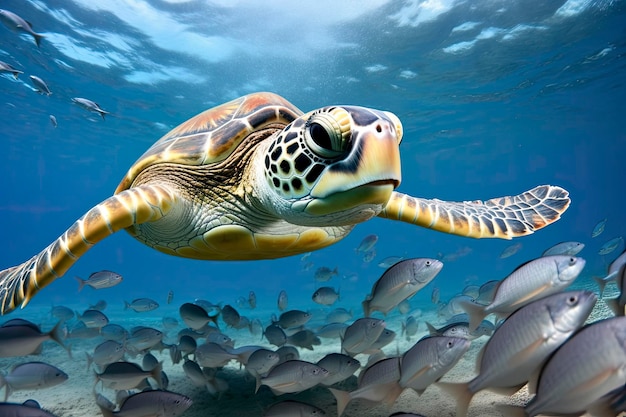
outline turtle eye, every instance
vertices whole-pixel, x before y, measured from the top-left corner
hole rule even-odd
[[[335,158],[343,154],[347,149],[350,136],[350,119],[348,114],[344,109],[336,108],[327,113],[318,113],[311,116],[307,122],[305,128],[305,139],[308,146],[313,153],[323,158]]]

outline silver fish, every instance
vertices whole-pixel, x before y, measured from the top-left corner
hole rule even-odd
[[[298,349],[292,346],[282,346],[275,351],[279,356],[279,364],[292,360],[296,360],[300,358]]]
[[[347,355],[336,353],[329,353],[317,362],[317,365],[327,370],[330,374],[320,383],[325,386],[329,386],[342,381],[350,377],[359,369],[361,365],[359,361]]]
[[[512,256],[517,253],[522,249],[523,245],[521,243],[517,243],[512,245],[508,246],[503,250],[499,256],[500,259],[505,259]]]
[[[564,255],[573,256],[578,254],[585,246],[583,243],[574,241],[564,241],[566,242],[561,242],[545,250],[542,254],[542,256],[560,255]]]
[[[416,318],[412,315],[409,315],[406,319],[406,320],[402,322],[402,332],[401,334],[406,336],[406,340],[408,341],[412,337],[416,335],[418,330],[418,322]]]
[[[11,403],[0,403],[0,415],[10,417],[56,417],[55,415],[40,408],[39,404],[33,400],[26,400],[23,404]]]
[[[314,350],[313,346],[317,346],[321,345],[321,341],[314,332],[308,329],[303,329],[287,337],[287,344],[310,350]]]
[[[54,317],[58,319],[58,320],[65,321],[71,320],[74,316],[74,311],[69,308],[65,306],[53,306],[50,314]]]
[[[405,352],[401,359],[401,376],[399,383],[402,388],[411,388],[420,395],[432,384],[444,376],[461,358],[468,350],[471,342],[467,339],[443,336],[433,336],[424,338],[413,345],[409,350]]]
[[[225,323],[229,327],[237,328],[241,320],[241,316],[235,308],[228,304],[222,307],[222,318]]]
[[[268,386],[275,395],[300,392],[310,388],[320,383],[328,376],[328,371],[313,363],[299,360],[292,360],[276,365],[265,377],[258,379],[255,392],[258,392],[260,386],[264,385]]]
[[[479,294],[475,301],[481,303],[488,304],[492,302],[496,291],[501,281],[499,280],[490,280],[481,285],[479,289]]]
[[[402,261],[394,265],[384,272],[380,278],[375,282],[370,293],[362,303],[364,314],[367,318],[374,311],[379,311],[386,314],[404,300],[412,296],[430,282],[441,270],[443,263],[435,259],[425,258],[414,258]]]
[[[374,247],[378,240],[378,236],[374,234],[371,234],[366,236],[355,250],[356,254],[363,254],[369,251]]]
[[[153,390],[149,391],[143,391],[129,396],[122,404],[118,412],[114,412],[100,406],[103,417],[137,417],[154,416],[173,417],[182,415],[193,403],[191,399],[183,395],[169,391],[159,390]]]
[[[199,306],[195,304],[189,303],[183,303],[179,308],[179,313],[185,324],[190,328],[194,330],[198,330],[202,328],[210,322],[213,322],[217,327],[217,317],[213,316],[209,316],[206,310]]]
[[[279,362],[280,358],[277,353],[267,349],[261,348],[253,352],[248,359],[245,366],[246,370],[255,378],[259,378],[266,375]]]
[[[89,305],[91,306],[87,309],[90,310],[94,310],[103,311],[106,309],[107,305],[107,304],[106,300],[99,300],[93,305]]]
[[[362,259],[364,263],[368,263],[372,261],[376,258],[377,253],[375,249],[371,249],[364,254]]]
[[[427,327],[431,336],[443,336],[465,338],[471,341],[482,336],[490,336],[493,332],[495,326],[490,322],[484,319],[474,331],[470,331],[469,326],[469,322],[466,320],[455,320],[451,319],[442,327],[438,329],[431,325],[430,323],[426,322]]]
[[[16,80],[18,77],[18,75],[23,73],[24,72],[16,69],[6,62],[0,61],[0,73],[11,73],[14,77]]]
[[[604,218],[604,219],[598,222],[594,227],[592,231],[591,236],[593,238],[599,236],[604,230],[606,225],[607,219],[608,218]]]
[[[575,280],[585,266],[584,258],[559,255],[538,258],[521,265],[505,278],[498,286],[493,300],[488,306],[460,300],[460,305],[469,314],[470,330],[475,330],[486,315],[493,313],[505,317],[517,309],[535,300],[563,290]]]
[[[434,304],[438,304],[440,300],[440,290],[438,287],[434,287],[431,294],[431,302]]]
[[[329,313],[326,317],[326,321],[329,323],[343,323],[352,319],[353,315],[351,310],[349,311],[344,308],[339,307],[335,309]]]
[[[282,328],[277,325],[273,324],[267,327],[264,331],[264,335],[267,339],[269,343],[279,347],[284,345],[286,343],[287,337],[285,333]]]
[[[308,322],[312,317],[310,313],[304,311],[298,310],[290,310],[285,312],[284,312],[279,316],[278,320],[275,324],[279,326],[284,329],[289,329],[296,328],[302,326]]]
[[[469,404],[476,393],[485,389],[508,389],[513,393],[522,387],[547,358],[563,344],[575,332],[581,328],[592,311],[597,299],[594,293],[587,291],[567,291],[549,296],[535,301],[519,309],[506,319],[484,346],[480,354],[477,366],[478,376],[465,384],[443,383],[439,385],[451,394],[457,399],[457,415],[462,417],[466,415]]]
[[[91,328],[101,328],[109,323],[109,319],[105,314],[98,310],[87,310],[82,314],[76,312],[76,316],[78,320],[84,323],[86,327]]]
[[[205,386],[209,390],[207,377],[200,367],[197,363],[189,360],[186,360],[183,365],[183,371],[192,382],[197,386]]]
[[[0,387],[5,386],[5,395],[4,402],[15,391],[42,389],[55,386],[64,382],[68,379],[68,375],[57,367],[43,362],[29,362],[14,366],[10,372],[5,376],[0,376]]]
[[[378,339],[385,329],[385,323],[383,320],[372,318],[360,318],[346,328],[342,342],[342,350],[351,356],[364,352],[369,349],[374,342]]]
[[[41,39],[45,36],[34,31],[31,24],[16,14],[4,9],[0,9],[0,21],[8,28],[14,31],[18,32],[22,32],[28,34],[32,36],[38,48],[40,45]]]
[[[212,342],[208,342],[197,346],[195,353],[195,358],[197,363],[201,366],[211,368],[215,368],[222,367],[232,360],[238,359],[238,355],[230,353],[226,348],[218,344]]]
[[[316,335],[323,338],[340,338],[344,335],[345,329],[349,326],[345,323],[328,323],[317,330]]]
[[[115,362],[106,366],[102,373],[95,373],[96,379],[96,383],[101,382],[104,387],[117,390],[133,389],[140,385],[148,377],[153,378],[161,388],[162,384],[162,363],[160,363],[153,369],[149,371],[144,371],[139,365],[129,362]]]
[[[79,286],[78,291],[80,292],[86,285],[91,287],[94,289],[98,289],[109,288],[117,285],[123,281],[123,277],[119,274],[115,272],[106,270],[102,270],[91,274],[88,279],[84,280],[77,276],[75,278],[78,282]]]
[[[256,307],[257,301],[256,295],[254,291],[250,291],[248,297],[248,304],[251,309],[257,308]]]
[[[109,112],[104,110],[96,103],[88,99],[77,97],[70,99],[76,104],[86,110],[97,113],[101,116],[104,121],[105,119],[105,115],[110,114]]]
[[[281,290],[278,296],[277,303],[278,308],[280,311],[284,311],[287,307],[288,303],[288,298],[287,293],[285,290]]]
[[[356,399],[362,399],[370,402],[379,403],[383,402],[389,406],[393,404],[403,390],[398,381],[399,381],[401,376],[400,365],[400,358],[396,357],[392,357],[378,361],[363,371],[359,376],[358,388],[351,392],[343,391],[338,389],[328,388],[337,400],[337,415],[341,416],[350,402]]]
[[[385,258],[380,262],[378,264],[379,267],[386,269],[401,261],[406,258],[400,256],[390,256]]]
[[[95,347],[93,355],[86,353],[87,357],[87,369],[93,363],[100,367],[103,367],[111,363],[116,362],[122,359],[125,353],[124,345],[116,341],[111,340],[107,340]]]
[[[626,369],[626,317],[616,317],[598,321],[581,329],[556,351],[544,365],[541,370],[538,381],[531,381],[528,391],[537,393],[524,408],[506,407],[508,415],[533,417],[539,415],[581,415],[596,402],[609,393],[624,386],[624,369]]]
[[[141,352],[153,348],[161,342],[163,338],[163,334],[160,330],[153,328],[144,326],[140,326],[130,330],[130,334],[126,340],[125,346],[129,350],[137,352]]]
[[[322,409],[307,403],[291,400],[286,400],[271,405],[264,413],[262,417],[318,417],[326,414]]]
[[[338,275],[338,269],[336,266],[335,268],[331,270],[330,268],[326,267],[321,267],[316,270],[314,277],[316,281],[320,282],[324,282],[328,281],[334,276]]]
[[[39,351],[41,344],[45,341],[52,340],[67,350],[63,343],[62,326],[63,322],[58,322],[50,332],[42,333],[36,326],[28,325],[3,325],[0,329],[0,357],[10,357],[23,356],[33,354]]]
[[[340,298],[339,290],[335,290],[334,288],[325,286],[319,288],[314,292],[312,296],[312,300],[317,303],[323,305],[332,305]]]
[[[140,298],[132,301],[131,303],[125,302],[124,310],[131,309],[137,312],[146,312],[154,310],[159,307],[159,304],[155,301],[151,299],[147,298]]]
[[[45,81],[44,81],[39,77],[32,75],[29,76],[29,77],[35,87],[36,92],[37,92],[43,95],[47,95],[48,96],[52,94],[52,93],[49,88]]]
[[[602,255],[606,255],[611,253],[621,245],[623,244],[623,237],[620,236],[612,239],[603,244],[599,251],[598,250],[598,254]]]
[[[129,335],[128,331],[121,326],[116,324],[109,323],[100,329],[100,335],[104,338],[121,342],[125,341]]]

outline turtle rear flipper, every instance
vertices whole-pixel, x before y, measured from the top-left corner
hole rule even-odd
[[[158,220],[169,211],[175,200],[174,194],[166,186],[156,185],[144,185],[126,190],[109,198],[91,209],[71,226],[66,232],[37,255],[20,265],[0,271],[0,313],[5,314],[15,309],[18,305],[25,306],[39,290],[64,274],[84,253],[101,240],[118,231],[136,224]]]
[[[516,196],[495,198],[485,201],[448,202],[435,199],[425,199],[394,192],[385,208],[378,216],[398,220],[447,233],[476,238],[499,238],[508,239],[529,234],[556,221],[569,206],[570,202],[569,193],[561,187],[548,185],[541,185]]]

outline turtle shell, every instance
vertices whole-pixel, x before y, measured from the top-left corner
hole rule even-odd
[[[233,151],[248,135],[269,125],[281,125],[286,126],[303,113],[295,106],[276,94],[264,92],[247,95],[205,111],[191,118],[173,129],[151,146],[136,162],[129,170],[115,192],[116,194],[131,187],[138,174],[148,167],[161,163],[171,163],[196,166],[214,164],[227,158]]]

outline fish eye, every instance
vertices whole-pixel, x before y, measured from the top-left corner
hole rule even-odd
[[[454,344],[452,341],[448,341],[447,343],[447,347],[450,348],[452,348]]]
[[[431,261],[429,260],[428,261],[427,260],[425,264],[427,265],[425,266],[430,266],[431,265]]]
[[[576,263],[576,259],[575,257],[571,257],[569,260],[569,264],[572,265],[574,265]]]
[[[573,305],[577,303],[578,297],[574,296],[570,296],[568,299],[568,304]]]

